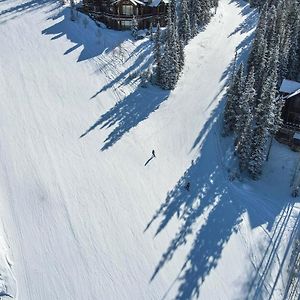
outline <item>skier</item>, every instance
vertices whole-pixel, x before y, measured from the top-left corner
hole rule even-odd
[[[156,150],[152,150],[152,156],[148,159],[144,165],[145,167],[152,159],[156,158],[155,151]]]
[[[188,191],[190,191],[190,182],[187,182],[186,186],[185,184],[185,189]]]

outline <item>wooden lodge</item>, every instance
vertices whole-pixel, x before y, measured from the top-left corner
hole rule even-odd
[[[154,27],[159,22],[161,26],[165,26],[167,13],[168,0],[83,0],[82,10],[95,19],[104,23],[109,28],[120,30],[127,30],[131,28],[134,17],[135,18],[138,29],[149,29],[151,22]]]
[[[288,80],[284,79],[282,83],[280,89],[280,93],[283,98],[285,102],[282,110],[282,114],[283,124],[277,134],[276,138],[281,142],[289,145],[292,149],[296,151],[300,151],[300,83],[295,81]]]

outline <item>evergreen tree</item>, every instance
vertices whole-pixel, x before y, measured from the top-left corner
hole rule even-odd
[[[196,1],[198,0],[189,0],[189,15],[190,23],[191,37],[195,37],[198,32],[198,20],[196,10],[195,12],[194,8],[196,5]]]
[[[235,149],[239,159],[239,163],[240,171],[244,171],[248,170],[251,157],[252,145],[252,141],[254,137],[253,134],[253,115],[249,105],[246,105],[244,109],[245,113],[246,113],[244,126],[241,132],[237,143]]]
[[[282,123],[281,116],[281,111],[284,103],[283,99],[277,96],[279,86],[283,78],[287,78],[297,80],[300,72],[300,0],[272,0],[262,1],[250,0],[250,4],[256,6],[260,6],[261,14],[248,60],[247,75],[243,92],[235,93],[238,80],[236,74],[227,92],[227,102],[224,114],[224,131],[229,132],[234,131],[236,138],[235,144],[241,170],[243,171],[247,169],[250,175],[253,179],[258,179],[261,174],[266,157],[268,145],[271,139],[276,133]],[[264,2],[263,8],[259,5]]]
[[[210,10],[212,6],[211,5],[209,1],[210,0],[198,0],[199,9],[198,22],[200,26],[206,25],[209,21],[211,17],[211,13]]]
[[[246,78],[246,80],[242,74],[241,76],[239,90],[239,99],[237,103],[236,120],[235,132],[237,136],[237,139],[239,139],[239,136],[245,126],[247,116],[249,112],[252,112],[254,106],[255,100],[256,92],[254,88],[255,81],[255,77],[254,68],[252,68]]]
[[[169,6],[168,15],[168,21],[166,31],[166,38],[164,50],[161,63],[161,71],[162,76],[161,81],[161,87],[164,89],[174,89],[179,77],[179,59],[178,55],[179,53],[178,36],[176,23],[172,19],[172,6]]]
[[[180,13],[178,29],[180,39],[185,43],[186,45],[191,38],[191,29],[189,13],[188,6],[188,2],[187,0],[183,0],[181,1],[180,12],[182,13]]]
[[[138,28],[138,23],[135,15],[133,15],[132,23],[131,28],[131,33],[134,38],[138,37],[137,36]]]
[[[223,131],[224,135],[227,135],[234,131],[236,127],[236,122],[237,114],[239,110],[238,107],[238,103],[241,96],[242,87],[244,82],[244,69],[243,64],[241,64],[237,72],[232,75],[231,82],[226,94],[226,98],[227,100],[224,113],[224,118]]]
[[[252,143],[252,151],[251,155],[248,169],[250,174],[253,179],[258,179],[262,173],[263,164],[266,158],[266,151],[268,142],[271,136],[275,134],[278,129],[278,118],[279,118],[276,99],[277,89],[278,68],[279,44],[270,58],[268,69],[268,74],[265,79],[263,84],[261,96],[259,103],[256,109],[255,114],[256,122],[256,126],[254,130],[254,137]]]
[[[150,36],[150,40],[153,41],[153,24],[151,21],[149,29]]]
[[[236,152],[239,158],[241,172],[247,169],[250,157],[251,151],[251,143],[253,135],[253,117],[252,110],[255,100],[256,92],[254,88],[255,80],[254,68],[252,68],[245,81],[243,93],[242,91],[238,102],[239,112],[236,117],[236,148]]]
[[[291,45],[289,54],[288,71],[288,78],[292,80],[297,80],[300,72],[300,16],[299,18],[295,20],[295,22],[292,27],[292,34]],[[299,13],[300,15],[300,11],[299,9]]]
[[[158,22],[155,38],[155,42],[154,55],[156,67],[156,80],[158,85],[161,85],[162,83],[162,70],[161,65],[162,55],[161,50],[162,52],[161,41],[161,34],[160,25]]]
[[[267,26],[268,12],[267,7],[264,7],[257,26],[254,39],[252,43],[251,49],[248,60],[248,66],[250,67],[254,66],[256,70],[256,68],[259,64],[261,55],[261,51],[259,51],[259,50],[265,42],[266,30]]]
[[[179,41],[179,49],[178,62],[179,74],[183,69],[185,60],[184,47],[184,43],[181,39],[181,41]]]
[[[176,25],[177,20],[176,5],[176,1],[174,0],[170,0],[169,5],[169,10],[171,14],[171,19]]]

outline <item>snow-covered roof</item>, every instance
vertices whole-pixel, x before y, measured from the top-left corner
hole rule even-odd
[[[300,94],[300,88],[294,92],[287,97],[287,99],[291,98],[299,94]]]
[[[147,5],[145,3],[139,0],[128,0],[134,5],[139,5],[137,4],[143,5]],[[122,0],[114,0],[116,1],[112,1],[111,4],[115,4],[121,1]]]
[[[291,94],[295,92],[300,89],[300,83],[298,82],[285,79],[284,79],[280,87],[280,92],[284,93]]]
[[[295,139],[300,140],[300,132],[295,132],[294,136],[292,137]]]
[[[146,0],[140,1],[142,0],[128,0],[134,5],[139,5],[137,4],[144,5],[152,7],[156,7],[162,2],[167,4],[168,2],[169,4],[169,0],[154,0],[150,1]],[[121,1],[122,0],[113,0],[111,3],[111,4],[115,4]]]
[[[169,3],[169,0],[152,0],[152,2],[147,4],[147,6],[153,7],[157,7],[161,2],[166,3],[166,4]]]

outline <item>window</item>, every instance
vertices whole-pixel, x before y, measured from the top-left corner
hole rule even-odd
[[[133,14],[133,6],[131,5],[123,5],[122,7],[122,11],[123,15],[125,15],[132,16]]]
[[[122,28],[131,28],[132,24],[132,21],[130,20],[124,20],[126,21],[121,21],[121,24]]]

